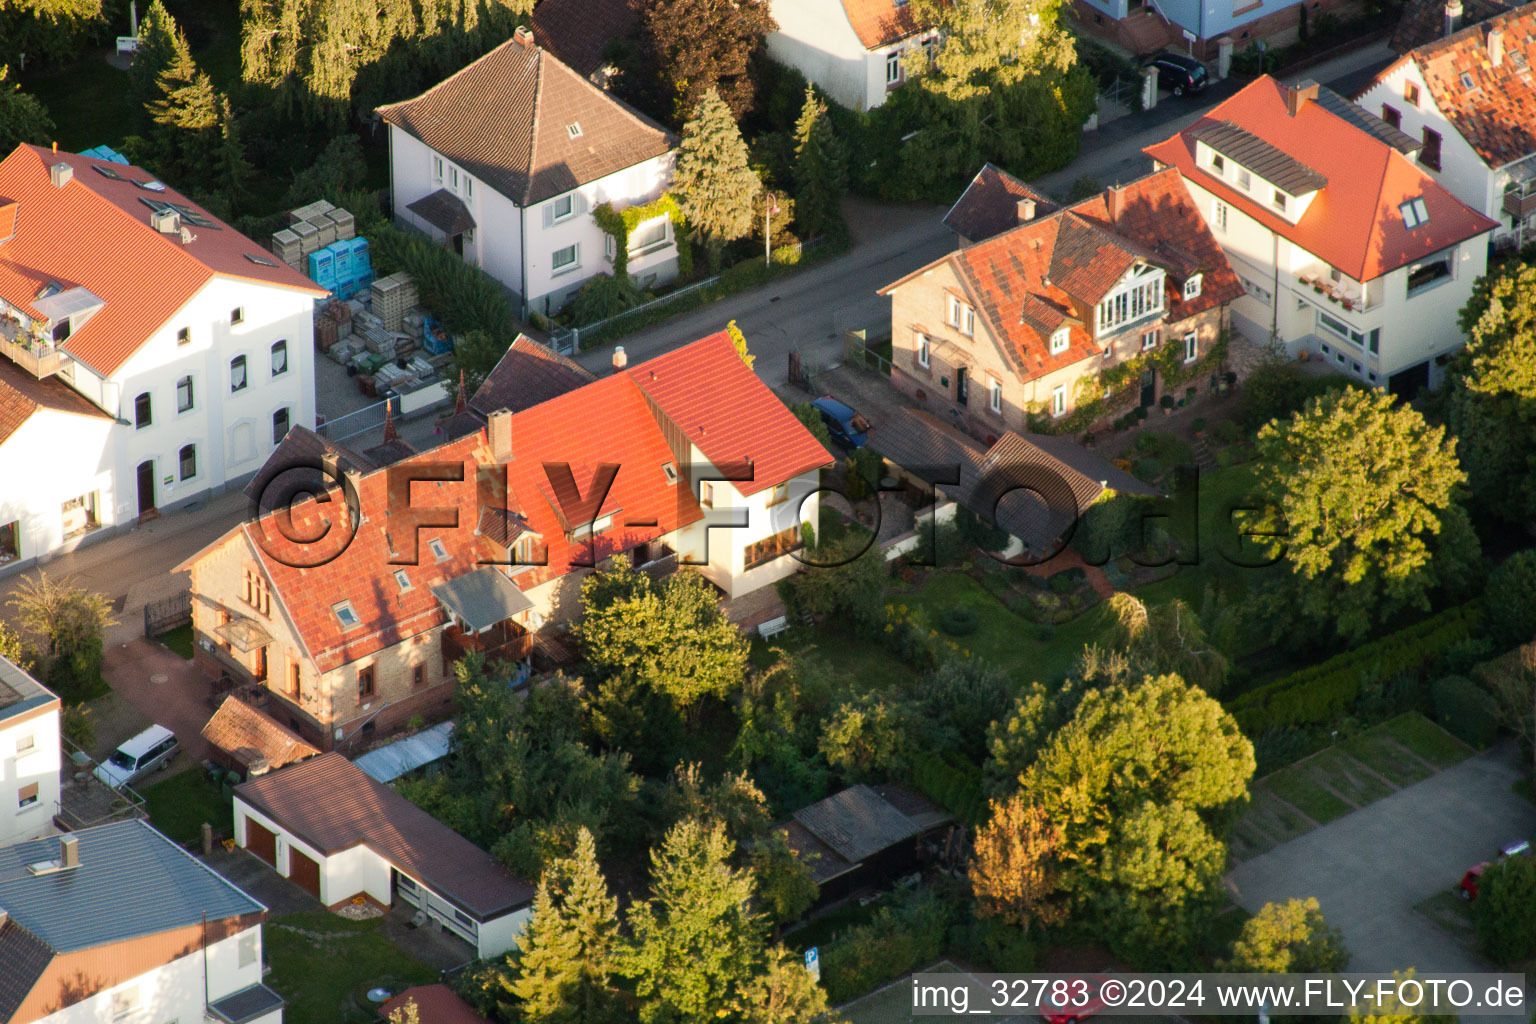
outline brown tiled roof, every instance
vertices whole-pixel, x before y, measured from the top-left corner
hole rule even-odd
[[[258,758],[265,758],[273,770],[319,753],[317,749],[258,709],[247,704],[233,696],[228,696],[202,730],[202,736],[213,746],[223,751],[238,763],[247,767]]]
[[[1020,224],[1018,206],[1021,199],[1032,199],[1036,202],[1035,217],[1044,216],[1058,209],[1056,204],[1023,181],[989,163],[984,166],[944,218],[943,223],[969,242],[979,242]]]
[[[580,74],[588,77],[604,65],[604,50],[611,41],[635,39],[639,34],[641,0],[542,0],[533,11],[532,26],[536,42]]]
[[[475,228],[476,223],[466,204],[454,193],[444,188],[435,191],[407,205],[409,210],[450,237]]]
[[[780,836],[809,871],[813,880],[820,885],[849,872],[858,866],[845,860],[798,821],[791,820],[780,828]]]
[[[1400,55],[1444,37],[1444,16],[1445,0],[1407,0],[1389,42],[1391,49]],[[1461,21],[1462,26],[1472,25],[1516,6],[1507,0],[1462,0],[1463,14]]]
[[[846,861],[855,864],[918,834],[918,825],[867,786],[860,783],[793,813],[795,820]]]
[[[1101,485],[1014,432],[1009,430],[989,449],[980,466],[978,485],[967,497],[968,507],[1037,550],[1048,549],[1103,492]]]
[[[332,441],[303,426],[293,426],[268,459],[243,489],[243,495],[259,504],[264,512],[287,504],[301,492],[318,493],[319,489],[336,481],[323,474],[323,458],[330,453],[338,458],[338,471],[356,470],[365,472],[376,468],[372,462],[348,448]]]
[[[0,358],[0,443],[4,443],[14,433],[36,412],[45,409],[92,418],[111,420],[111,416],[103,411],[55,377],[39,380],[6,359]]]
[[[1418,63],[1435,105],[1490,167],[1499,167],[1536,152],[1536,28],[1536,2],[1492,18],[1413,51],[1408,57]],[[1499,65],[1494,67],[1488,50],[1489,33],[1502,32],[1504,55]]]
[[[239,785],[235,795],[328,856],[361,844],[483,921],[531,902],[534,892],[532,885],[508,871],[483,850],[387,786],[371,778],[340,753],[329,752]]]
[[[408,988],[379,1006],[379,1011],[386,1017],[410,1002],[416,1005],[422,1024],[487,1024],[486,1018],[480,1016],[444,983]]]
[[[877,49],[910,37],[925,29],[916,18],[910,0],[899,5],[893,0],[842,0],[843,7],[856,34],[866,49]]]
[[[601,90],[540,47],[513,38],[414,99],[379,107],[377,113],[386,121],[401,128],[523,207],[529,206],[672,150],[676,139],[667,131]],[[579,135],[572,136],[572,126],[579,126]]]
[[[576,389],[596,379],[595,375],[579,364],[520,333],[469,401],[470,408],[484,416],[501,409],[519,412]]]

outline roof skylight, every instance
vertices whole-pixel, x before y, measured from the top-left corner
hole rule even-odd
[[[1427,209],[1422,197],[1417,197],[1399,205],[1399,209],[1406,227],[1411,230],[1415,229],[1428,221]]]

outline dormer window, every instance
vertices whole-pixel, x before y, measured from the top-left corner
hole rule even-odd
[[[1221,154],[1213,152],[1211,158],[1211,167],[1217,176],[1223,176],[1225,168],[1225,159]]]
[[[1415,229],[1428,221],[1427,209],[1422,197],[1417,197],[1400,205],[1399,209],[1405,226],[1410,230]]]
[[[1144,264],[1097,305],[1097,331],[1101,335],[1161,312],[1164,307],[1165,274],[1160,269]]]
[[[1068,350],[1070,339],[1070,329],[1067,327],[1061,327],[1053,332],[1050,338],[1050,350],[1051,354],[1059,354]]]
[[[1287,208],[1287,195],[1277,188],[1273,194],[1273,206],[1281,212],[1285,212]]]
[[[1247,169],[1239,167],[1237,170],[1237,183],[1240,188],[1245,191],[1249,190],[1251,186],[1251,174]]]
[[[1190,276],[1184,283],[1182,294],[1185,301],[1200,297],[1202,284],[1202,275],[1197,273]]]

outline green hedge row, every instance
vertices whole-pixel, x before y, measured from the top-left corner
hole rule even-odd
[[[943,954],[951,919],[950,911],[932,892],[920,888],[898,895],[894,905],[882,907],[871,922],[855,927],[840,935],[824,949],[821,958],[825,986],[830,1002],[839,1004],[862,995],[911,971],[935,962]]]
[[[983,791],[981,771],[974,766],[958,759],[944,758],[931,753],[926,753],[913,758],[911,770],[913,785],[964,823],[973,826],[980,826],[987,817],[987,801]]]
[[[1436,719],[1451,733],[1468,744],[1479,749],[1487,748],[1497,736],[1500,725],[1499,707],[1493,697],[1468,678],[1454,675],[1436,680],[1431,689]]]
[[[1270,729],[1324,724],[1349,714],[1367,679],[1387,680],[1406,672],[1420,671],[1438,660],[1449,648],[1470,638],[1481,611],[1476,602],[1448,610],[1414,625],[1243,694],[1229,703],[1229,709],[1245,733],[1253,737]]]

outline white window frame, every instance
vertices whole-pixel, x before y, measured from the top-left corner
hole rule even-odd
[[[964,302],[954,295],[947,295],[947,322],[965,336],[970,337],[974,336],[974,310],[968,303]]]
[[[229,365],[230,371],[230,393],[237,393],[249,387],[249,361],[244,354],[238,354],[231,358]],[[237,385],[235,372],[237,364],[239,368],[239,382]]]
[[[1195,362],[1198,358],[1198,336],[1197,332],[1192,330],[1185,333],[1183,337],[1184,347],[1184,363],[1190,363]]]
[[[558,223],[571,218],[575,213],[574,194],[568,194],[554,198],[552,202],[552,216],[553,222]],[[565,203],[565,213],[561,212],[561,203]]]
[[[1165,273],[1159,268],[1148,266],[1146,272],[1132,274],[1128,282],[1120,284],[1096,306],[1096,321],[1100,335],[1121,330],[1143,319],[1161,314],[1164,310]]]
[[[1063,353],[1070,347],[1070,327],[1063,326],[1052,333],[1049,344],[1049,350],[1052,355]]]
[[[1156,348],[1159,344],[1161,340],[1161,328],[1152,328],[1142,332],[1141,339],[1141,351],[1147,351]]]
[[[177,416],[195,411],[196,384],[193,375],[188,374],[177,380],[176,393]],[[183,384],[186,389],[187,404],[182,407],[182,394]]]
[[[916,336],[916,361],[918,366],[927,369],[931,367],[931,343],[925,334],[918,332]]]
[[[1406,229],[1413,230],[1427,222],[1429,218],[1423,197],[1416,197],[1398,205]]]
[[[1213,210],[1212,223],[1217,230],[1224,234],[1228,232],[1228,216],[1229,208],[1227,204],[1217,198],[1213,203]]]
[[[1052,418],[1058,418],[1066,414],[1066,390],[1065,385],[1056,385],[1052,391]]]
[[[886,86],[901,84],[903,74],[900,51],[894,50],[888,53],[886,57]]]
[[[1251,173],[1246,168],[1237,167],[1237,186],[1245,192],[1251,189],[1252,179]]]
[[[631,256],[644,255],[664,248],[671,243],[670,215],[662,214],[637,225],[629,234],[629,247]],[[655,240],[643,245],[637,243],[636,239],[643,229],[648,228],[660,222],[661,231],[659,239]]]
[[[580,243],[576,242],[554,251],[551,255],[551,276],[558,276],[578,270],[580,266]],[[564,263],[557,262],[560,256],[567,252],[571,254],[569,261]]]
[[[1194,299],[1201,295],[1203,274],[1197,273],[1192,275],[1184,282],[1183,291],[1183,297],[1186,301]]]
[[[433,538],[428,545],[437,563],[439,563],[449,560],[450,556],[443,542],[440,538]]]
[[[989,395],[988,400],[990,412],[1002,413],[1002,382],[998,379],[989,375],[988,380]]]
[[[393,571],[393,576],[401,592],[407,592],[412,590],[413,588],[406,570],[402,568],[398,568]]]
[[[435,184],[442,184],[445,176],[444,171],[445,165],[442,156],[433,155],[433,178]]]
[[[270,346],[269,353],[270,368],[272,377],[282,376],[288,372],[290,355],[288,350],[287,339],[279,339]],[[282,357],[281,368],[279,368],[277,358],[280,352]]]

